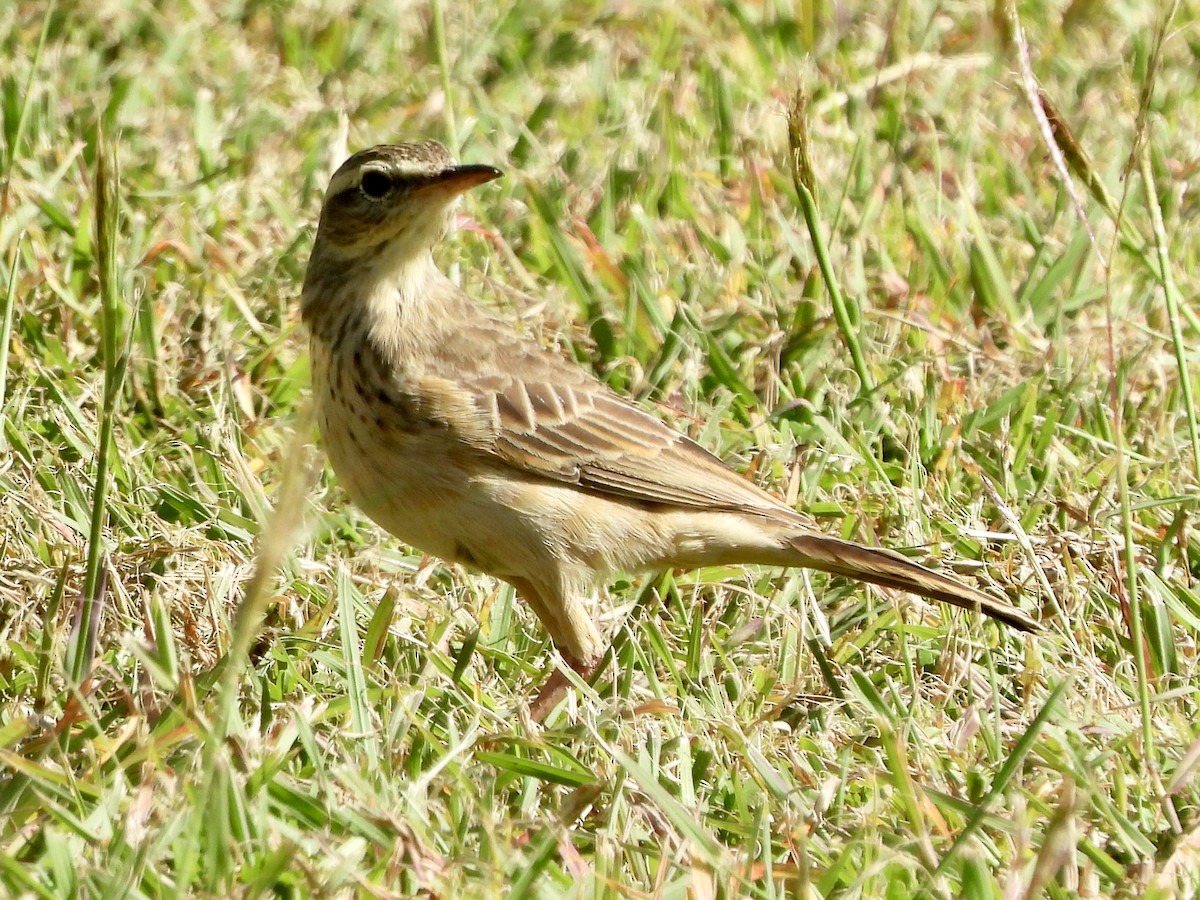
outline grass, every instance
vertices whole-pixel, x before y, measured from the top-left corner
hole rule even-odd
[[[87,9],[23,2],[0,8],[0,298],[0,893],[24,896],[311,895],[817,897],[1193,896],[1200,875],[1197,700],[1200,575],[1196,227],[1199,7],[1156,10],[1131,2],[1019,5],[1019,30],[1003,6],[917,0],[882,18],[867,4],[673,4],[658,10],[599,3],[405,7],[332,3],[178,7],[108,0]],[[524,713],[551,655],[544,633],[507,586],[398,547],[351,506],[307,442],[307,361],[295,303],[327,174],[349,148],[431,136],[508,174],[467,201],[479,229],[449,240],[440,258],[468,290],[637,398],[835,533],[917,551],[1039,614],[1046,632],[1025,638],[952,610],[806,572],[707,570],[615,581],[596,604],[616,661],[539,728]],[[793,180],[788,113],[801,90],[810,172]],[[1058,159],[1031,105],[1040,89]],[[1019,70],[1023,42],[1036,88]]]

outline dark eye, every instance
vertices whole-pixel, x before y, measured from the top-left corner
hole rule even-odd
[[[379,199],[387,195],[392,187],[392,179],[383,172],[373,170],[364,173],[361,183],[361,190],[368,198]]]

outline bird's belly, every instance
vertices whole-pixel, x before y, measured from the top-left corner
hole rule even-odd
[[[402,541],[420,550],[451,561],[466,562],[455,541],[456,521],[460,516],[466,478],[464,473],[448,459],[439,457],[430,443],[374,434],[370,423],[331,423],[321,426],[326,451],[339,482],[358,506],[374,521]]]
[[[477,456],[466,464],[438,440],[402,441],[392,435],[384,442],[372,437],[370,425],[322,424],[324,444],[338,479],[357,505],[375,522],[408,545],[445,560],[471,566],[498,577],[529,577],[579,565],[595,571],[630,568],[609,557],[613,549],[629,545],[635,517],[625,504],[612,504],[586,495],[573,488],[496,469]],[[646,548],[648,535],[640,535],[631,545]]]

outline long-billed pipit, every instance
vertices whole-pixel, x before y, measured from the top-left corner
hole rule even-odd
[[[478,306],[437,268],[430,251],[444,233],[459,194],[502,174],[488,165],[457,165],[442,145],[426,142],[379,146],[353,155],[333,174],[325,199],[302,293],[302,313],[311,333],[313,387],[325,448],[342,485],[369,516],[405,543],[433,555],[472,567],[507,581],[531,605],[568,663],[587,677],[601,661],[604,645],[586,605],[596,578],[606,573],[737,564],[808,567],[916,593],[986,614],[1021,630],[1035,630],[1036,622],[1019,609],[888,550],[864,546],[815,532],[805,518],[728,468],[702,447],[610,390],[599,380]],[[554,705],[566,681],[558,672],[532,706],[539,719]]]

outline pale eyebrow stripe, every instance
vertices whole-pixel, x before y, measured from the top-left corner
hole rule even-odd
[[[344,171],[339,171],[332,177],[326,192],[326,198],[332,197],[350,188],[356,188],[361,182],[363,175],[371,171],[380,172],[392,178],[411,179],[422,179],[428,177],[430,173],[425,172],[416,161],[400,160],[392,165],[382,164],[377,160],[364,161],[361,165]]]
[[[333,197],[350,187],[355,186],[360,182],[362,174],[364,170],[360,167],[346,171],[336,173],[331,180],[326,193],[326,197]]]

